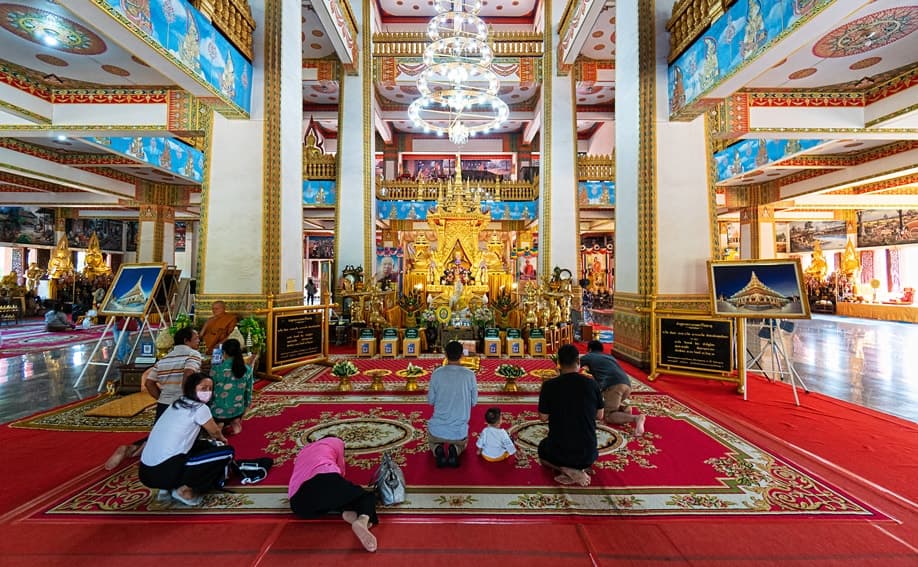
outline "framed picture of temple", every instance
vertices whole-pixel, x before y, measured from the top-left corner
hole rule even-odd
[[[150,263],[148,264],[125,264],[121,265],[102,303],[100,314],[104,316],[133,316],[140,317],[144,315],[154,297],[154,292],[158,287],[167,265],[163,263]]]
[[[804,282],[799,259],[769,260],[708,262],[709,286],[711,293],[713,314],[719,316],[751,318],[810,318],[809,307],[804,290]]]

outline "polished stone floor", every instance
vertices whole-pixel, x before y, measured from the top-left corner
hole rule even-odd
[[[784,335],[785,352],[792,353],[794,366],[809,389],[917,422],[918,416],[918,325],[817,315],[813,319],[795,322],[794,336]],[[75,383],[94,345],[90,343],[37,354],[0,359],[0,423],[4,423],[67,403],[95,395],[105,369],[101,366],[89,366],[79,384]],[[772,351],[767,341],[755,339],[749,346],[753,354],[765,350],[760,362],[766,371],[780,369],[772,359]],[[787,380],[789,376],[770,372],[774,378]],[[747,336],[757,334],[751,329]]]

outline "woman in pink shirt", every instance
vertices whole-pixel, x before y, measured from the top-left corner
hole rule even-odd
[[[296,516],[309,519],[323,516],[333,511],[341,511],[343,519],[350,524],[354,533],[367,551],[374,552],[377,548],[377,539],[368,530],[378,523],[375,494],[345,479],[344,443],[340,438],[329,436],[304,446],[296,458],[288,489],[288,496],[291,509]]]

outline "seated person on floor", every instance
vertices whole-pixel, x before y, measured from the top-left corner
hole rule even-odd
[[[635,435],[639,436],[643,434],[646,417],[642,414],[633,415],[629,406],[625,403],[631,392],[630,378],[614,357],[609,354],[605,354],[603,344],[597,340],[591,340],[588,344],[588,353],[580,358],[580,365],[587,368],[599,385],[604,401],[604,418],[607,423],[620,425],[633,422]]]
[[[216,345],[220,344],[228,338],[238,323],[238,318],[234,315],[226,312],[226,307],[224,301],[215,301],[212,306],[212,317],[207,320],[201,329],[200,334],[200,339],[205,345],[205,352],[210,353]]]
[[[171,404],[154,425],[142,453],[139,469],[139,480],[147,487],[161,489],[157,500],[163,504],[173,498],[189,506],[198,506],[202,501],[202,495],[215,488],[221,488],[227,467],[234,458],[234,449],[230,446],[197,439],[202,429],[213,439],[222,443],[227,443],[221,430],[214,420],[207,404],[211,400],[213,384],[211,378],[201,373],[195,373],[187,378],[182,389],[182,396]]]
[[[244,359],[240,343],[237,339],[228,339],[222,343],[223,360],[212,368],[211,372],[214,382],[214,396],[212,406],[214,418],[221,427],[226,427],[228,433],[234,435],[241,433],[242,427],[241,422],[243,415],[251,403],[253,388],[253,370],[251,362]]]
[[[478,454],[485,460],[491,462],[496,462],[504,460],[516,453],[516,448],[507,431],[501,427],[501,410],[497,407],[492,407],[487,410],[485,414],[486,427],[480,433],[476,444],[478,448]]]
[[[428,422],[428,431],[429,443],[438,467],[448,466],[459,467],[459,456],[467,446],[469,424],[471,409],[477,402],[478,395],[475,374],[471,369],[464,367],[461,363],[463,348],[459,342],[451,341],[445,348],[447,364],[434,370],[431,376],[428,394],[428,403],[434,407],[433,414]]]
[[[76,327],[71,321],[65,310],[60,303],[54,303],[49,309],[44,316],[46,331],[53,332],[59,332],[72,330]]]
[[[342,519],[346,521],[365,549],[371,553],[377,550],[377,540],[369,530],[378,523],[375,493],[366,490],[345,478],[344,441],[337,437],[329,436],[305,445],[295,459],[288,489],[288,499],[292,512],[299,517],[309,519],[322,517],[332,512],[341,513]]]
[[[598,457],[596,430],[596,421],[604,418],[604,401],[597,382],[579,373],[579,352],[575,346],[567,344],[558,349],[558,361],[560,368],[560,375],[543,383],[539,398],[538,409],[540,420],[548,422],[548,434],[538,445],[539,464],[560,472],[554,479],[561,484],[576,484],[587,487],[591,480],[587,471]]]

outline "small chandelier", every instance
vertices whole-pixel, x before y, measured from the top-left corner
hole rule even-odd
[[[481,0],[436,0],[437,15],[429,22],[427,32],[431,42],[425,50],[423,60],[425,67],[418,78],[417,85],[421,96],[411,103],[407,112],[415,126],[423,127],[425,132],[433,131],[439,134],[446,134],[453,143],[460,145],[467,143],[470,136],[496,128],[508,119],[510,109],[497,95],[501,83],[492,69],[493,51],[488,42],[488,26],[477,15],[481,8]]]

